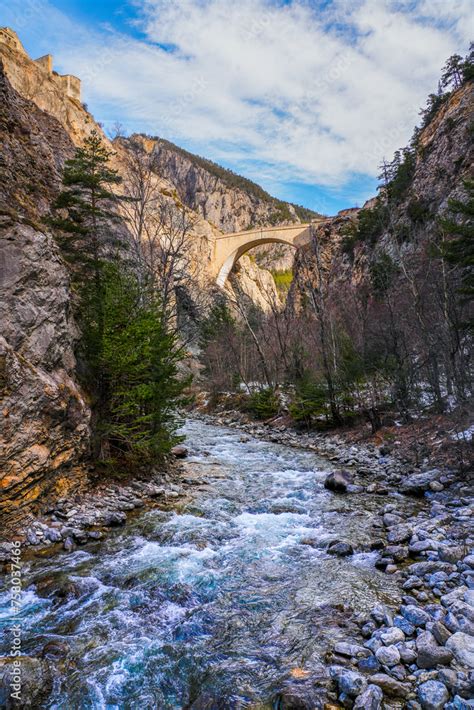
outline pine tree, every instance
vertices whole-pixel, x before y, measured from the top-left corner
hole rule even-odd
[[[459,88],[463,82],[463,70],[464,60],[459,54],[455,54],[448,58],[448,59],[444,65],[440,83],[443,88],[446,88],[451,86],[455,89]]]
[[[94,130],[70,160],[66,161],[63,177],[64,188],[53,205],[54,217],[49,221],[56,229],[57,238],[65,258],[71,263],[73,285],[78,295],[77,319],[82,332],[80,361],[88,386],[94,396],[94,411],[99,420],[104,414],[108,393],[102,365],[102,356],[104,344],[104,268],[106,260],[117,241],[115,234],[117,224],[121,219],[117,209],[119,199],[111,188],[122,181],[117,172],[108,165],[112,154],[105,146],[99,134]]]
[[[176,333],[167,330],[163,306],[157,295],[159,288],[138,278],[127,266],[123,258],[124,242],[116,237],[121,217],[117,208],[121,199],[113,191],[113,187],[121,182],[121,178],[109,163],[112,153],[104,146],[98,133],[94,131],[66,164],[63,179],[64,188],[53,206],[55,215],[51,222],[56,229],[57,237],[65,257],[71,263],[73,284],[77,295],[76,314],[81,331],[80,361],[82,365],[84,384],[92,396],[94,441],[92,454],[95,460],[114,462],[118,460],[142,464],[164,457],[178,439],[176,432],[178,421],[176,413],[189,380],[178,377],[178,367],[183,355]]]
[[[124,458],[133,463],[145,463],[164,457],[179,439],[176,435],[179,419],[176,414],[179,406],[184,403],[184,390],[190,383],[189,378],[179,376],[178,368],[184,354],[175,332],[168,331],[162,315],[163,308],[154,290],[144,291],[135,275],[126,273],[110,263],[105,269],[104,336],[103,367],[107,375],[110,398],[107,415],[100,424],[103,438],[109,442],[109,459]]]
[[[450,200],[448,204],[451,215],[441,220],[442,229],[449,238],[444,247],[444,255],[448,261],[457,266],[461,273],[461,283],[459,291],[464,301],[471,301],[474,297],[474,180],[470,179],[463,182],[467,196],[467,200]]]

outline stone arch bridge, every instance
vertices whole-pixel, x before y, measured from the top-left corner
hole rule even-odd
[[[309,243],[311,232],[311,223],[285,226],[263,227],[230,234],[224,234],[217,237],[214,244],[213,269],[217,284],[223,288],[226,280],[234,265],[243,254],[253,248],[264,244],[273,243],[288,244],[296,248]]]

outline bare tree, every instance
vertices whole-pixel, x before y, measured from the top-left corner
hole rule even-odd
[[[134,137],[123,144],[126,165],[124,185],[125,194],[128,199],[124,203],[124,209],[131,234],[136,258],[142,279],[158,291],[163,305],[164,317],[170,322],[176,318],[176,293],[178,288],[190,285],[195,279],[195,266],[193,266],[192,251],[193,243],[192,234],[197,218],[173,193],[163,188],[155,172],[153,152],[148,152],[139,137]]]

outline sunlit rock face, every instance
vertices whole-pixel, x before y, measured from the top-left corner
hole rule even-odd
[[[62,165],[74,150],[73,142],[59,122],[14,90],[0,65],[0,140],[2,144],[2,169],[0,173],[0,318],[2,324],[0,344],[1,434],[3,444],[0,456],[1,485],[2,535],[8,536],[10,529],[17,527],[42,499],[49,496],[61,495],[80,484],[84,475],[75,466],[88,446],[90,412],[75,376],[74,344],[79,335],[71,314],[71,295],[68,272],[54,240],[41,221],[59,188]]]

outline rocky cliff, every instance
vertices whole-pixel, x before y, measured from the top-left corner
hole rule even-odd
[[[464,193],[463,181],[473,175],[474,81],[469,81],[446,98],[421,130],[416,132],[416,139],[402,158],[399,173],[404,180],[397,178],[397,198],[392,200],[388,211],[383,189],[378,198],[372,198],[364,206],[363,210],[346,210],[316,226],[314,236],[320,245],[323,257],[331,266],[342,292],[357,288],[367,280],[371,262],[382,252],[388,254],[396,263],[404,254],[408,261],[411,255],[421,252],[438,228],[439,218],[446,212],[449,200],[462,197]],[[295,277],[290,294],[289,305],[294,308],[300,301],[307,273],[304,268],[308,258],[309,249],[303,249],[295,256]]]
[[[193,154],[169,142],[159,138],[154,138],[154,152],[158,172],[169,180],[175,187],[184,203],[197,212],[223,232],[236,232],[263,225],[267,225],[304,222],[319,215],[311,210],[274,198],[256,184],[210,161]]]
[[[0,318],[3,326],[0,342],[1,434],[3,445],[0,456],[2,533],[7,533],[10,525],[17,525],[32,510],[45,491],[54,496],[62,495],[82,482],[83,476],[76,464],[87,447],[89,412],[87,404],[75,378],[74,340],[78,336],[71,313],[71,298],[68,273],[53,239],[40,222],[58,188],[62,163],[73,152],[73,143],[59,122],[25,99],[12,88],[0,62],[0,139],[2,146],[0,165]]]

